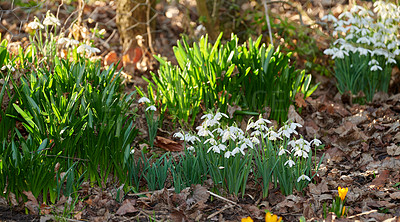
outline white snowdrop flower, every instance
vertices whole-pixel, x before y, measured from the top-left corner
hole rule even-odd
[[[255,137],[261,136],[262,134],[262,132],[258,130],[253,131],[250,135],[250,136]]]
[[[199,138],[198,137],[194,135],[186,134],[185,137],[185,141],[187,142],[191,142],[192,144],[197,141],[200,142],[201,142]]]
[[[79,41],[74,39],[71,39],[63,37],[61,38],[59,38],[57,42],[57,44],[61,45],[65,45],[64,44],[68,47],[74,45],[78,45],[79,43]]]
[[[222,151],[225,151],[226,150],[226,146],[223,144],[217,144],[219,145],[214,145],[209,148],[207,152],[207,153],[211,151],[212,150],[214,151],[212,152],[219,153]]]
[[[209,143],[210,144],[216,146],[214,145],[218,145],[218,143],[214,138],[210,138],[208,139],[203,143],[205,144]]]
[[[337,44],[341,45],[346,43],[347,42],[343,39],[340,38],[336,40],[333,44],[333,45],[337,45]]]
[[[226,115],[226,114],[218,112],[217,112],[214,117],[213,119],[217,121],[218,121],[223,117],[224,117],[228,119],[230,118]]]
[[[223,135],[224,131],[224,130],[220,128],[217,128],[213,130],[212,132],[213,134],[216,132],[218,133],[216,134]]]
[[[306,180],[311,181],[311,179],[307,176],[303,174],[303,175],[300,176],[297,180],[297,182],[300,182],[302,180]]]
[[[13,72],[15,71],[15,68],[11,65],[6,65],[2,67],[1,70],[3,70],[7,69]]]
[[[250,139],[253,144],[260,144],[260,140],[256,137],[253,137]]]
[[[174,134],[173,137],[176,137],[180,139],[180,140],[184,140],[185,138],[185,136],[180,132],[178,132]]]
[[[260,115],[260,118],[254,123],[257,125],[262,125],[269,124],[272,122],[266,119],[263,119]]]
[[[375,71],[379,70],[382,71],[383,70],[380,66],[376,65],[372,66],[370,69],[371,71]]]
[[[221,167],[217,167],[222,170],[223,169],[225,168],[223,166],[219,166]]]
[[[100,50],[98,48],[92,47],[86,44],[84,44],[80,45],[77,49],[77,52],[80,53],[85,53],[85,51],[88,55],[89,57],[92,53],[93,54],[100,52]]]
[[[362,37],[358,39],[357,39],[356,43],[368,44],[368,46],[371,42],[369,38],[367,37]]]
[[[304,138],[299,138],[301,139],[296,140],[296,144],[303,150],[307,152],[310,152],[311,147],[310,146],[310,142],[307,142],[309,141],[302,139]]]
[[[348,40],[352,39],[356,36],[355,35],[351,33],[347,35],[346,35],[345,39]]]
[[[224,155],[224,157],[228,159],[229,158],[232,156],[233,156],[231,152],[230,151],[226,151]]]
[[[348,17],[349,19],[353,18],[353,14],[350,12],[346,11],[346,12],[341,13],[338,18],[341,19],[344,17]]]
[[[289,169],[290,168],[295,165],[295,162],[292,160],[290,159],[286,161],[284,165],[287,166],[285,165],[289,165]]]
[[[358,34],[361,33],[362,36],[364,36],[370,33],[370,30],[366,28],[361,28],[363,29],[359,29],[356,33]]]
[[[209,119],[213,119],[213,114],[206,114],[202,116],[201,119],[206,119],[204,118]]]
[[[59,20],[52,14],[48,11],[46,17],[43,22],[44,25],[51,26],[60,26],[61,24]]]
[[[215,119],[206,119],[202,124],[206,125],[204,126],[212,127],[216,125],[220,125],[219,121]]]
[[[371,53],[371,50],[363,48],[364,47],[358,47],[357,50],[360,54],[361,55],[368,55],[368,53]]]
[[[344,59],[344,56],[349,56],[348,52],[347,52],[343,50],[339,49],[332,57],[332,59],[338,58],[340,59]]]
[[[392,49],[396,48],[397,46],[397,42],[394,41],[392,42],[387,45],[387,49],[391,50]]]
[[[305,151],[297,147],[296,148],[294,154],[294,156],[302,157],[306,159],[306,158],[310,157],[309,156],[308,152]]]
[[[324,16],[320,19],[324,21],[325,20],[327,20],[329,22],[337,22],[337,18],[331,14],[329,14]]]
[[[194,151],[196,149],[192,146],[188,146],[190,147],[185,148],[190,151]]]
[[[236,135],[229,130],[225,130],[225,131],[222,137],[222,141],[223,143],[227,141],[228,140],[233,139],[231,140],[235,141],[237,137],[236,136]]]
[[[239,153],[242,153],[242,155],[245,155],[244,151],[238,147],[235,147],[232,151],[232,155],[234,156]]]
[[[253,128],[255,127],[255,123],[253,122],[250,123],[249,122],[246,128],[246,131],[248,131]]]
[[[146,97],[141,97],[138,101],[138,103],[150,103],[151,101]]]
[[[386,57],[384,58],[388,58],[389,56],[389,54],[387,50],[380,48],[376,49],[375,48],[372,52],[372,56],[375,55],[382,55]]]
[[[44,29],[44,27],[41,23],[37,21],[33,21],[32,23],[31,21],[28,25],[29,28],[33,30],[40,29]]]
[[[397,49],[392,53],[397,56],[398,55],[400,54],[400,49]]]
[[[135,153],[135,149],[132,149],[130,152],[130,154],[134,154]]]
[[[314,143],[312,144],[317,147],[321,145],[322,143],[320,140],[315,138],[316,139],[314,139],[310,142]]]
[[[211,150],[216,153],[220,153],[220,150],[218,146],[216,145],[214,145],[210,147],[207,151],[208,154]]]
[[[242,140],[245,145],[246,143],[246,146],[252,148],[252,150],[254,146],[253,145],[252,141],[248,138],[243,138],[245,139],[240,139]]]
[[[277,131],[282,134],[289,139],[290,139],[291,134],[295,132],[294,131],[290,126],[286,125],[283,126]]]
[[[286,153],[290,153],[290,151],[286,149],[285,150],[282,146],[282,148],[280,148],[280,150],[278,154],[278,156],[281,156]]]
[[[379,48],[379,47],[384,48],[388,47],[386,46],[387,45],[382,42],[377,41],[375,42],[374,43],[374,47]]]
[[[156,111],[157,110],[155,106],[153,105],[152,105],[148,107],[147,106],[146,111],[151,110],[152,111]]]
[[[391,58],[388,58],[388,59],[385,64],[387,65],[388,64],[396,64],[397,63],[395,59]]]
[[[214,137],[212,133],[208,129],[206,126],[200,125],[202,126],[198,126],[196,129],[198,130],[198,136],[206,137],[209,136]]]
[[[377,60],[373,59],[370,61],[369,61],[368,65],[370,66],[375,65],[379,65],[379,62]]]
[[[326,55],[334,55],[338,49],[336,48],[328,48],[330,49],[325,49],[323,53]]]
[[[278,133],[274,132],[276,131],[270,131],[268,135],[268,138],[270,141],[274,141],[278,139],[282,140],[283,139],[279,136],[282,134]]]
[[[301,124],[292,122],[291,124],[290,122],[290,127],[293,131],[294,130],[298,127],[300,128],[303,127]]]

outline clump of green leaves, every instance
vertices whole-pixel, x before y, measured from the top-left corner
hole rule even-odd
[[[240,45],[237,37],[233,34],[230,41],[222,44],[222,33],[214,44],[209,44],[207,36],[203,36],[198,43],[193,43],[192,47],[187,43],[186,39],[180,40],[174,50],[179,66],[174,66],[163,58],[156,56],[161,65],[158,74],[152,73],[153,82],[147,79],[149,83],[148,92],[150,98],[156,105],[158,100],[162,103],[161,112],[168,112],[174,119],[178,119],[183,126],[192,118],[189,125],[193,125],[196,115],[202,111],[217,108],[222,112],[226,113],[229,106],[239,105],[243,110],[261,112],[265,112],[264,108],[268,106],[272,109],[271,118],[283,123],[287,118],[287,112],[295,97],[296,93],[301,92],[307,98],[318,86],[310,87],[311,75],[305,75],[304,71],[296,70],[290,63],[290,54],[282,54],[279,48],[275,49],[271,46],[267,47],[261,43],[261,36],[255,41],[250,40],[246,43]],[[204,110],[200,109],[204,105]]]

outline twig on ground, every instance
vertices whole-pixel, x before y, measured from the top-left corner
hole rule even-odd
[[[209,194],[223,200],[232,204],[237,205],[237,203],[231,200],[225,198],[214,193],[210,191],[207,191]]]
[[[372,213],[379,212],[376,210],[370,210],[372,211],[363,212],[355,215],[349,216],[346,218],[350,219],[364,215],[371,214]]]
[[[126,195],[130,196],[138,196],[148,194],[150,194],[160,191],[164,190],[162,189],[163,190],[159,190],[149,191],[144,192],[129,194]],[[173,188],[171,188],[166,190],[170,191],[174,191],[175,189]]]
[[[234,207],[234,205],[225,205],[222,209],[216,212],[215,212],[207,217],[208,220],[217,215],[221,213],[227,209]]]

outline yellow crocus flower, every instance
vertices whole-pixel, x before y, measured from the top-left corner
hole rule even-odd
[[[277,215],[273,215],[269,212],[268,212],[265,217],[265,222],[281,222],[282,220],[282,219],[280,216],[278,219]]]
[[[248,218],[243,218],[242,217],[241,222],[253,222],[253,219],[250,217],[246,217]]]
[[[338,187],[338,191],[340,199],[341,199],[343,202],[347,194],[348,190],[347,186],[346,188],[344,188]]]

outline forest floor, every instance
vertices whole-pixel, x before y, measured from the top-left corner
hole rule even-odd
[[[394,78],[389,94],[383,93],[376,94],[372,102],[364,105],[353,104],[351,96],[338,94],[333,77],[313,76],[321,84],[311,97],[307,99],[301,113],[291,116],[304,126],[298,131],[308,139],[319,138],[326,146],[317,152],[318,159],[324,155],[318,174],[303,192],[287,196],[282,195],[279,189],[271,189],[268,197],[262,200],[259,185],[249,183],[244,197],[224,196],[223,198],[216,196],[205,186],[193,186],[177,195],[173,190],[165,189],[153,192],[145,192],[137,194],[127,193],[121,202],[115,200],[116,187],[112,186],[106,189],[90,186],[84,182],[79,196],[87,198],[78,201],[75,207],[76,214],[73,219],[64,219],[61,210],[58,214],[46,214],[39,216],[24,214],[24,206],[11,209],[6,200],[0,198],[0,221],[36,221],[59,220],[76,221],[80,220],[99,221],[237,221],[250,215],[256,220],[263,220],[266,210],[283,217],[284,221],[298,221],[300,215],[311,221],[323,221],[324,204],[330,204],[337,193],[337,187],[348,187],[346,206],[348,213],[347,218],[335,219],[335,215],[329,214],[325,221],[400,221],[400,95],[397,82]],[[94,5],[86,5],[83,11],[83,17],[86,22],[89,17],[99,24],[99,28],[105,28],[107,32],[104,40],[95,42],[102,52],[105,62],[112,51],[122,59],[122,51],[118,38],[117,27],[115,23],[115,5],[99,2]],[[26,21],[32,20],[34,15],[39,16],[45,13],[46,9],[38,9],[28,13],[25,9],[11,5],[7,2],[0,2],[0,6],[4,13],[1,18],[2,26],[1,30],[3,38],[10,38],[13,44],[26,44],[27,34],[22,31]],[[154,38],[154,47],[159,54],[173,60],[172,47],[185,29],[178,21],[185,15],[180,14],[174,19],[164,16],[171,6],[159,4],[156,11],[162,12],[157,19],[157,31]],[[133,73],[125,73],[127,91],[134,90],[134,86],[146,87],[141,75],[149,76],[149,70],[156,70],[157,66],[149,57],[143,64],[136,67]],[[60,10],[59,19],[66,20],[72,9],[64,5]],[[139,116],[137,125],[143,133],[142,138],[146,136],[146,124],[143,116]],[[65,199],[58,202],[56,207],[65,208],[71,200]],[[172,136],[171,129],[163,129],[161,133]],[[196,202],[189,207],[185,204],[190,198]],[[392,75],[399,77],[399,70],[395,68]],[[89,27],[95,25],[87,23]]]

